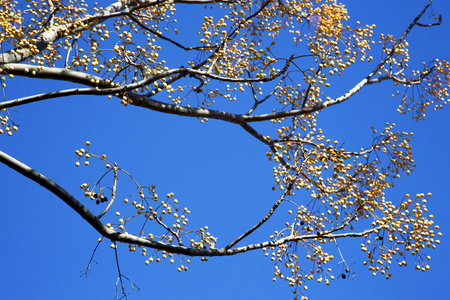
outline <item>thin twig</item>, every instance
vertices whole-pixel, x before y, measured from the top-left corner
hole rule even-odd
[[[252,233],[266,222],[274,213],[278,207],[285,198],[290,192],[297,178],[298,174],[297,175],[290,183],[286,188],[285,192],[282,195],[274,204],[270,210],[266,215],[264,218],[263,218],[255,225],[243,234],[237,238],[224,248],[226,250],[230,249],[232,247],[249,235]]]
[[[89,261],[88,266],[83,270],[79,272],[83,272],[84,270],[84,274],[80,275],[80,277],[84,275],[85,276],[87,277],[88,272],[90,272],[90,268],[93,261],[94,262],[97,264],[98,263],[94,260],[94,256],[102,240],[100,239],[97,244],[93,251],[93,252]]]
[[[115,256],[116,264],[118,272],[118,281],[120,282],[122,293],[125,297],[126,299],[126,292],[123,284],[121,270],[120,272],[120,267],[118,258],[117,247],[115,240],[113,243],[114,243]],[[116,296],[119,300],[120,299],[117,294],[117,282],[116,284]]]
[[[111,198],[107,206],[102,213],[97,216],[98,220],[99,219],[109,210],[113,203],[115,199],[116,195],[116,191],[118,176],[118,170],[117,165],[115,162],[113,167],[114,175],[114,179],[113,183],[112,192]]]
[[[169,227],[160,220],[159,219],[158,217],[153,218],[156,220],[158,224],[159,224],[172,234],[174,236],[175,236],[178,242],[178,245],[183,246],[183,244],[178,234],[176,233]]]

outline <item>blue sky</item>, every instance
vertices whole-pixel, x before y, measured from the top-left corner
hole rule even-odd
[[[181,205],[190,208],[191,227],[209,226],[209,231],[218,238],[218,245],[223,246],[256,222],[266,213],[278,195],[270,191],[273,184],[272,165],[265,156],[268,149],[237,126],[214,120],[202,125],[198,120],[163,114],[129,106],[125,108],[116,101],[105,97],[79,96],[44,101],[17,108],[13,115],[14,121],[20,124],[20,130],[12,136],[0,135],[0,149],[54,180],[94,211],[100,210],[82,196],[79,184],[95,181],[103,170],[102,163],[93,163],[88,167],[75,168],[76,156],[73,151],[84,146],[86,139],[92,142],[91,150],[99,154],[104,153],[144,185],[155,185],[159,195],[174,192]],[[392,267],[393,278],[386,280],[380,276],[373,277],[362,264],[365,254],[359,250],[360,240],[341,241],[340,246],[347,260],[355,262],[356,280],[337,279],[329,286],[311,283],[305,295],[312,299],[357,299],[396,299],[400,297],[411,299],[446,299],[450,291],[448,283],[450,263],[447,258],[450,248],[447,238],[450,228],[446,219],[450,205],[448,199],[449,142],[450,112],[448,108],[428,113],[426,122],[417,122],[396,113],[397,101],[390,98],[394,87],[388,83],[369,86],[344,104],[327,109],[318,119],[318,124],[329,138],[334,138],[358,149],[371,143],[371,125],[380,128],[387,122],[395,122],[400,131],[411,131],[415,133],[412,143],[417,169],[409,176],[403,175],[388,196],[398,202],[405,193],[431,192],[433,196],[427,205],[444,235],[438,248],[431,252],[431,269],[425,273],[414,270],[411,262],[407,268]],[[0,294],[3,299],[45,298],[50,299],[114,299],[117,274],[114,255],[107,242],[102,243],[94,258],[97,262],[88,277],[80,277],[80,271],[87,266],[99,235],[61,200],[41,187],[0,164],[0,187],[2,203],[3,239],[0,249],[2,290]],[[118,248],[122,272],[140,287],[140,293],[133,292],[130,299],[249,299],[293,299],[291,289],[283,281],[272,282],[273,264],[259,251],[241,254],[233,257],[211,258],[207,263],[193,258],[188,271],[180,273],[167,261],[146,265],[140,253],[129,253],[125,244]],[[376,24],[374,39],[382,32],[399,36],[427,2],[423,0],[373,1],[343,1],[348,7],[352,22],[359,20],[363,24]],[[435,0],[433,13],[444,15],[441,27],[417,28],[408,37],[413,64],[438,58],[450,60],[450,44],[447,38],[450,31],[450,1]],[[73,86],[68,84],[18,79],[9,82],[5,91],[7,100],[36,93]],[[276,217],[261,228],[248,242],[264,241],[275,230],[281,229],[292,207],[283,204]],[[371,70],[373,65],[364,64],[352,67],[336,89],[348,90]],[[176,18],[190,25],[188,17],[201,15],[201,6],[179,7]],[[119,187],[119,200],[127,196],[127,182]],[[340,268],[336,258],[330,265],[338,277]],[[371,54],[376,58],[381,54],[375,49]]]

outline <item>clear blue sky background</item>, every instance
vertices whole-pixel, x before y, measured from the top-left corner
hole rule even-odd
[[[202,125],[198,120],[163,114],[133,107],[123,108],[116,100],[88,96],[50,100],[17,108],[13,116],[21,129],[11,137],[0,135],[0,149],[13,156],[57,182],[94,210],[99,209],[83,197],[79,185],[84,182],[93,182],[103,170],[100,163],[87,167],[75,168],[74,150],[84,146],[86,139],[92,142],[91,150],[99,154],[104,153],[121,167],[129,171],[144,185],[156,184],[158,194],[174,192],[181,205],[189,207],[192,228],[208,225],[210,233],[219,237],[217,246],[223,246],[256,222],[268,211],[278,194],[271,191],[273,180],[271,163],[264,157],[268,149],[238,127],[214,120]],[[346,103],[329,109],[319,117],[319,125],[329,138],[335,138],[357,149],[369,145],[372,136],[370,126],[381,128],[387,122],[396,122],[400,131],[413,131],[415,135],[412,144],[417,167],[410,177],[403,176],[388,196],[398,202],[405,193],[433,192],[428,208],[444,235],[438,248],[431,252],[431,270],[425,273],[413,270],[413,260],[407,268],[392,267],[393,277],[387,281],[381,276],[373,277],[362,264],[365,254],[359,250],[360,240],[342,241],[340,245],[346,259],[355,262],[356,281],[337,279],[329,286],[311,283],[306,294],[310,299],[447,299],[450,292],[448,283],[450,264],[448,259],[450,226],[447,220],[449,208],[448,191],[450,108],[428,113],[427,121],[417,123],[395,112],[398,102],[391,99],[392,85],[382,84],[367,87]],[[102,244],[95,257],[97,263],[87,278],[80,277],[80,271],[86,267],[99,236],[93,229],[59,199],[33,182],[0,164],[0,196],[2,203],[2,240],[0,250],[0,299],[112,299],[115,295],[116,270],[114,256],[108,242]],[[131,299],[292,299],[292,292],[285,282],[272,282],[273,264],[259,251],[223,258],[212,258],[206,263],[194,258],[189,271],[180,273],[167,261],[146,266],[140,252],[128,253],[126,245],[120,245],[119,252],[122,272],[140,286],[141,292],[131,294]],[[344,1],[354,22],[358,20],[363,24],[377,24],[374,37],[378,38],[381,32],[399,36],[425,4],[427,0],[355,1]],[[441,27],[417,28],[408,38],[414,63],[440,58],[450,59],[450,1],[436,0],[433,9],[434,13],[444,15]],[[7,100],[71,85],[18,79],[7,83],[6,95]],[[263,241],[287,220],[289,205],[283,205],[275,219],[262,227],[250,241]],[[373,66],[364,64],[350,70],[337,89],[347,90],[362,79]],[[191,15],[201,14],[202,6],[179,7],[176,17],[188,30]],[[330,264],[337,278],[340,269],[337,258]],[[375,49],[372,53],[375,59],[381,55]],[[129,191],[119,191],[122,200]],[[109,219],[115,220],[110,212]]]

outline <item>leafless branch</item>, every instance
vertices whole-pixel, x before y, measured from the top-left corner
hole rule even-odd
[[[277,84],[272,90],[269,94],[266,95],[263,99],[259,100],[256,98],[256,94],[254,90],[253,85],[250,83],[254,97],[255,102],[253,106],[245,115],[250,115],[259,105],[263,103],[272,96],[274,95],[274,94],[281,85],[281,83],[285,80],[288,75],[288,72],[285,72],[281,78],[279,80]]]
[[[242,125],[241,123],[241,127],[253,136],[262,142],[267,145],[272,146],[273,143],[249,125],[247,123],[243,123]]]
[[[179,43],[161,34],[161,33],[154,30],[145,25],[141,22],[138,19],[133,13],[129,12],[129,13],[125,14],[130,17],[130,19],[134,21],[136,23],[142,28],[148,31],[157,36],[163,40],[167,41],[180,48],[186,51],[195,50],[206,50],[211,49],[216,47],[214,46],[196,46],[186,47]]]
[[[178,234],[171,229],[170,227],[165,224],[157,217],[153,219],[155,219],[157,223],[163,227],[169,232],[177,239],[178,245],[183,246],[183,244],[180,238],[179,234]]]
[[[291,235],[276,241],[269,241],[236,248],[227,247],[218,249],[198,249],[190,248],[180,245],[175,245],[151,240],[126,233],[116,232],[108,228],[94,215],[68,192],[54,182],[47,178],[43,175],[5,153],[0,150],[0,161],[9,167],[42,186],[60,198],[84,219],[96,230],[104,237],[113,241],[143,246],[159,250],[164,250],[171,253],[180,254],[191,256],[225,256],[234,255],[252,250],[259,249],[266,247],[274,247],[288,242],[313,239],[317,238],[318,233],[298,236]],[[336,233],[325,232],[320,234],[321,238],[361,237],[382,228],[381,226],[380,226],[360,232]],[[268,215],[259,222],[246,233],[235,240],[234,244],[245,238],[249,234],[261,226],[279,205],[283,199],[281,196],[274,205]],[[286,196],[289,188],[286,189]]]
[[[269,220],[276,210],[281,203],[290,192],[298,176],[298,173],[297,175],[290,183],[286,188],[284,192],[280,198],[276,201],[268,213],[255,225],[243,234],[237,238],[223,249],[227,250],[231,248],[246,237],[248,236],[261,226],[268,220]]]
[[[85,269],[80,272],[85,273],[80,276],[84,276],[83,275],[87,277],[88,273],[90,273],[91,267],[92,262],[98,263],[94,260],[94,258],[95,254],[98,248],[101,243],[101,239],[97,244],[93,251],[93,252],[89,261],[88,265]]]
[[[117,247],[115,240],[114,243],[115,248],[114,246],[116,264],[118,272],[118,281],[116,284],[116,297],[117,299],[121,299],[122,297],[119,298],[117,294],[117,283],[120,282],[121,290],[122,294],[126,299],[127,295],[127,294],[124,287],[122,278],[122,274],[120,270],[120,266],[118,258]]]
[[[116,196],[116,192],[118,176],[118,169],[116,163],[115,163],[113,167],[114,175],[113,185],[112,189],[112,193],[111,198],[107,206],[102,213],[97,216],[98,220],[99,219],[109,210],[112,205],[114,201]]]
[[[438,20],[438,22],[428,24],[424,24],[417,22],[415,24],[422,27],[428,27],[437,26],[441,25],[442,19],[442,15],[439,15]]]

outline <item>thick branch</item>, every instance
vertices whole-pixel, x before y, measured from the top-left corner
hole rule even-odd
[[[9,167],[26,177],[39,184],[54,194],[62,200],[75,211],[103,236],[114,241],[136,244],[156,249],[163,250],[173,253],[184,254],[192,256],[205,256],[228,255],[223,252],[225,251],[213,250],[195,249],[153,241],[125,233],[118,233],[108,228],[94,215],[69,193],[60,186],[40,173],[5,153],[0,150],[0,161]]]
[[[10,63],[0,65],[0,74],[10,74],[19,76],[24,77],[46,79],[50,79],[71,82],[93,87],[104,88],[111,87],[111,83],[103,78],[93,75],[84,72],[72,70],[65,68],[47,67],[28,64]]]
[[[40,94],[3,102],[0,103],[0,109],[13,107],[47,99],[77,95],[109,95],[120,94],[152,83],[162,78],[178,74],[189,74],[202,75],[225,81],[256,81],[273,80],[286,71],[289,63],[286,63],[285,67],[280,73],[265,79],[241,79],[223,78],[190,68],[177,68],[167,71],[161,73],[134,83],[114,88],[114,84],[99,77],[82,72],[63,68],[54,68],[24,64],[5,64],[3,69],[0,69],[0,73],[4,73],[33,78],[41,78],[59,80],[72,82],[93,87],[92,89],[70,89]],[[161,112],[192,117],[216,119],[238,124],[243,124],[248,116],[234,114],[222,111],[187,107],[169,104],[155,100],[145,96],[129,92],[128,95],[131,104],[142,107]]]
[[[77,89],[47,93],[1,103],[0,108],[6,108],[36,101],[64,96],[80,94],[110,94],[119,93],[147,85],[163,77],[178,74],[190,74],[203,76],[223,81],[239,82],[270,81],[285,73],[292,58],[287,61],[282,71],[270,77],[257,79],[229,78],[213,75],[203,71],[181,68],[171,70],[122,87],[112,88],[109,82],[98,77],[81,72],[58,68],[39,67],[31,65],[13,64],[3,64],[3,73],[13,74],[23,76],[42,78],[46,78],[69,81],[92,86],[103,90],[81,90]],[[144,96],[130,93],[129,95],[133,105],[139,106],[162,112],[192,117],[217,119],[238,124],[244,124],[250,122],[255,122],[287,117],[309,114],[330,106],[338,104],[347,100],[367,84],[379,82],[389,78],[371,79],[376,73],[392,56],[397,48],[414,26],[419,24],[418,21],[431,4],[431,0],[414,20],[392,48],[390,52],[376,67],[370,74],[345,94],[337,98],[329,100],[315,106],[274,113],[255,115],[238,115],[222,111],[185,107],[163,103]],[[117,2],[90,18],[105,18],[124,8],[122,2]],[[163,3],[158,1],[138,1],[133,3],[146,6]],[[212,1],[179,1],[175,0],[172,2],[189,3],[208,3]]]
[[[178,245],[174,245],[150,240],[126,233],[122,233],[116,232],[108,228],[93,214],[69,193],[57,184],[40,173],[5,153],[0,150],[0,161],[4,164],[26,177],[39,184],[54,194],[62,200],[75,211],[103,236],[113,241],[117,241],[125,243],[138,245],[160,250],[165,250],[171,253],[181,254],[191,256],[227,256],[245,252],[266,247],[275,247],[285,243],[318,238],[318,234],[313,234],[298,236],[291,235],[276,241],[271,241],[230,249],[226,247],[219,249],[196,249]],[[381,226],[358,233],[357,232],[341,233],[326,233],[320,234],[320,238],[329,238],[360,237],[382,228]],[[242,236],[235,241],[241,240],[265,222],[264,219]],[[283,199],[276,201],[279,205]]]
[[[57,184],[40,173],[31,168],[19,161],[5,153],[0,150],[0,162],[6,165],[24,176],[39,184],[57,196],[62,200],[74,210],[103,236],[110,236],[113,232],[105,226],[85,207],[70,194],[65,190]]]
[[[228,112],[208,109],[186,107],[177,105],[169,104],[152,99],[148,97],[132,93],[129,93],[129,97],[132,101],[133,105],[150,109],[156,111],[183,116],[202,118],[216,119],[225,121],[237,124],[241,124],[244,120],[242,115],[233,114]]]

